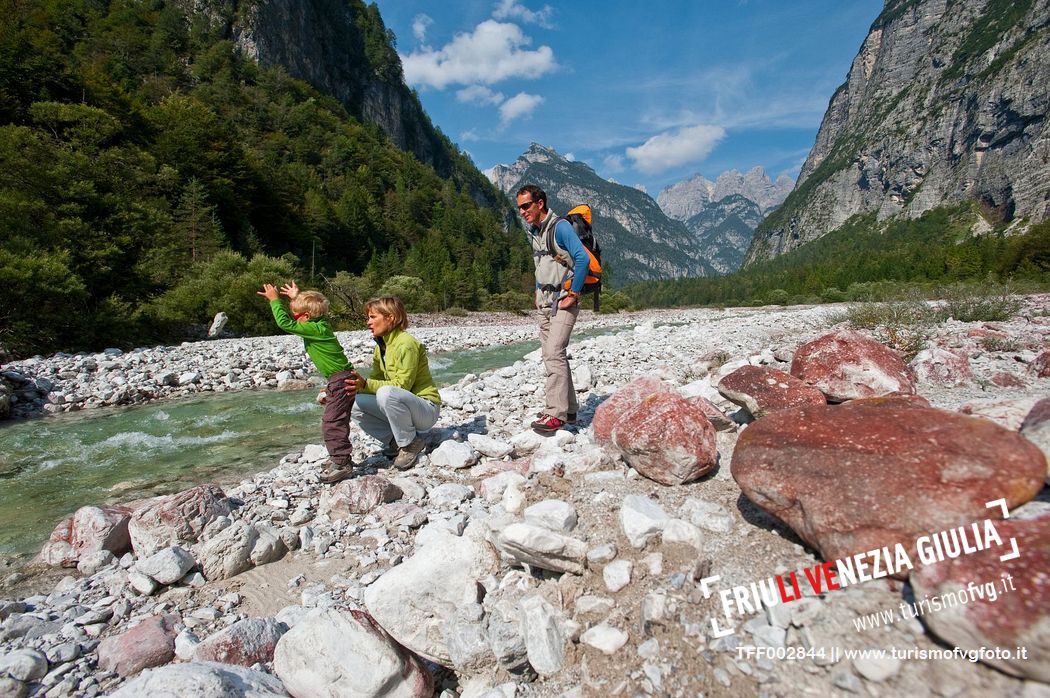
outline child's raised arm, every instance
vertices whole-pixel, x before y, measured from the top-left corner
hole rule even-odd
[[[279,297],[278,293],[274,285],[270,284],[264,284],[261,291],[257,292],[257,294],[266,297],[270,301],[277,300]]]
[[[290,284],[286,284],[286,285],[282,287],[281,292],[290,299],[295,299],[299,293],[299,289],[294,279]]]

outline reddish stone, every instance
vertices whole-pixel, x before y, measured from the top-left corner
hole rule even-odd
[[[956,386],[972,382],[974,377],[967,357],[935,346],[920,352],[910,364],[918,380],[922,382],[948,386]]]
[[[736,430],[739,425],[730,418],[716,405],[702,395],[697,395],[686,399],[687,401],[700,408],[703,413],[713,425],[717,431],[729,431]]]
[[[1021,434],[1040,448],[1050,462],[1050,398],[1044,398],[1035,404],[1022,423],[1020,430]],[[1050,484],[1050,469],[1048,469],[1047,478],[1047,483]]]
[[[268,662],[272,661],[276,644],[285,631],[285,626],[269,618],[248,618],[240,621],[203,640],[194,650],[194,661],[211,661],[248,667],[258,662]]]
[[[815,406],[777,412],[751,424],[739,437],[732,459],[732,475],[748,498],[786,523],[804,540],[818,549],[826,560],[835,560],[901,543],[913,555],[916,537],[993,516],[984,504],[1003,497],[1011,509],[1031,499],[1042,487],[1047,465],[1039,449],[1019,435],[988,421],[921,406],[896,397],[824,407]]]
[[[776,410],[806,405],[827,404],[823,393],[787,373],[770,367],[748,365],[737,369],[723,378],[716,387],[723,396],[747,409],[754,417],[758,418]]]
[[[166,664],[174,659],[177,615],[165,615],[148,618],[124,633],[104,639],[98,646],[98,666],[106,671],[114,671],[123,677],[135,674],[145,668]]]
[[[1050,514],[1031,520],[1014,519],[995,522],[996,533],[1004,544],[921,567],[912,572],[910,579],[917,600],[937,598],[942,601],[941,609],[924,613],[921,618],[930,630],[949,645],[968,650],[998,647],[1010,650],[1013,656],[1008,660],[985,651],[980,660],[1009,674],[1050,683],[1050,575],[1046,574],[1050,567]],[[999,559],[1011,551],[1010,538],[1016,538],[1019,556],[1005,561]],[[1024,660],[1017,656],[1017,647],[1026,647],[1029,655]]]
[[[222,489],[214,484],[205,484],[171,495],[159,498],[132,513],[128,526],[134,552],[138,557],[148,556],[166,547],[179,544],[191,544],[197,541],[204,529],[212,521],[231,512],[230,503]]]
[[[627,462],[644,476],[665,485],[677,485],[697,479],[712,470],[717,462],[717,451],[714,427],[699,408],[674,392],[652,392],[638,400],[639,391],[632,391],[632,401],[621,399],[614,403],[618,417],[614,422],[609,415],[610,434],[596,439],[600,445],[619,451]],[[600,411],[620,393],[618,393],[598,407]]]
[[[1037,397],[1024,397],[999,400],[991,400],[975,401],[964,405],[959,408],[960,413],[984,418],[995,422],[1001,426],[1012,431],[1019,430],[1026,416],[1038,401]]]
[[[88,553],[104,550],[108,550],[118,557],[132,549],[128,526],[132,509],[120,506],[102,507],[86,506],[81,508],[74,514],[71,543],[79,558]]]
[[[887,347],[855,331],[839,330],[806,343],[799,347],[792,361],[790,374],[822,391],[832,403],[893,393],[915,393],[914,374],[898,355]]]
[[[671,391],[671,387],[659,379],[648,376],[643,376],[627,383],[601,403],[595,411],[592,421],[592,430],[595,440],[601,443],[610,443],[613,429],[627,409],[637,405],[642,399],[651,394]]]
[[[319,512],[328,514],[333,519],[353,514],[366,514],[381,504],[396,501],[403,496],[402,490],[385,478],[377,475],[366,475],[341,482],[322,493],[318,508]]]
[[[1044,351],[1038,355],[1031,365],[1031,370],[1037,377],[1042,378],[1050,377],[1050,351]]]
[[[993,384],[999,387],[1009,388],[1012,387],[1023,387],[1027,384],[1022,379],[1011,373],[1002,371],[994,374],[990,379]]]
[[[43,563],[50,566],[75,567],[78,561],[78,557],[71,543],[72,534],[73,516],[69,515],[63,518],[52,531],[47,542],[43,546],[37,558]]]

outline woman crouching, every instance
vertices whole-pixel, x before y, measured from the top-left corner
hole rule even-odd
[[[404,305],[398,297],[378,297],[365,302],[367,325],[376,343],[372,369],[367,381],[355,372],[346,381],[348,391],[356,389],[356,398],[351,416],[365,432],[387,446],[382,453],[394,459],[393,466],[401,471],[411,468],[426,444],[418,433],[432,428],[439,418],[441,399],[430,372],[426,349],[420,342],[406,331],[409,323]]]

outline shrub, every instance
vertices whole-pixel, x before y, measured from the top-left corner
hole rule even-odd
[[[600,302],[599,313],[603,314],[610,313],[616,313],[622,310],[630,310],[632,306],[630,297],[625,293],[618,291],[602,291],[600,298]],[[581,300],[581,307],[587,308],[593,306],[588,296],[584,296]]]
[[[914,296],[905,300],[876,303],[866,303],[851,305],[846,312],[846,318],[853,328],[870,329],[877,340],[886,344],[900,353],[908,361],[924,348],[933,331],[934,326],[939,322],[939,313],[920,297]]]
[[[1021,310],[1023,303],[1022,299],[1015,297],[1007,286],[989,282],[980,286],[970,285],[955,285],[942,288],[938,294],[944,301],[940,311],[945,319],[950,318],[963,322],[996,321],[1008,320]]]
[[[1014,339],[991,336],[987,336],[980,339],[981,346],[985,351],[992,352],[1013,352],[1020,351],[1023,347],[1022,343]]]
[[[425,282],[417,277],[397,275],[389,277],[376,294],[380,296],[396,296],[400,298],[409,312],[430,312],[437,309],[437,302],[435,297],[425,286]]]

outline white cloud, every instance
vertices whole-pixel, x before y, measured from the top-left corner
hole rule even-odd
[[[689,163],[702,161],[725,136],[725,130],[721,127],[702,124],[679,129],[675,132],[663,133],[649,139],[640,146],[627,148],[626,155],[634,161],[636,167],[643,172],[651,174]]]
[[[413,19],[412,26],[412,30],[413,34],[418,41],[421,42],[425,41],[427,31],[434,20],[426,14],[419,14]]]
[[[603,161],[603,168],[609,172],[621,172],[625,169],[623,157],[615,154],[606,157]]]
[[[505,125],[518,118],[531,114],[544,100],[543,96],[529,94],[521,92],[505,101],[499,108],[501,120],[501,124]]]
[[[502,103],[505,97],[502,93],[494,91],[487,87],[480,85],[473,85],[457,91],[456,96],[457,100],[462,102],[486,105],[496,105]]]
[[[458,33],[449,44],[438,50],[427,47],[401,57],[407,83],[443,89],[452,84],[491,84],[513,77],[535,78],[556,69],[553,51],[549,46],[541,46],[535,50],[525,49],[532,42],[517,25],[487,20],[477,26],[472,33]]]
[[[551,28],[550,19],[553,10],[549,5],[545,5],[538,11],[532,11],[522,5],[518,4],[517,0],[500,0],[492,14],[495,19],[518,19],[526,23],[536,24],[545,28]]]

